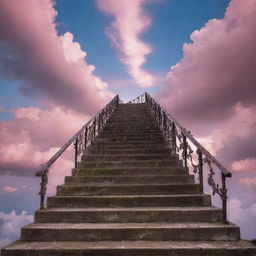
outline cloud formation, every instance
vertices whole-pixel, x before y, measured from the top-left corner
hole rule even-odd
[[[59,147],[63,145],[73,134],[79,130],[89,117],[82,115],[70,110],[69,111],[58,107],[53,108],[49,110],[40,110],[39,108],[31,107],[21,108],[12,110],[14,116],[13,120],[0,122],[0,173],[2,174],[7,173],[15,175],[34,175],[35,169],[38,165],[47,161],[58,151]],[[65,157],[60,164],[69,165],[69,158]]]
[[[22,81],[21,91],[26,95],[40,98],[46,104],[56,106],[62,106],[79,112],[93,114],[106,104],[114,95],[107,90],[107,84],[98,77],[93,74],[94,66],[87,63],[83,58],[87,55],[81,48],[79,43],[75,42],[72,34],[68,32],[60,36],[57,33],[55,21],[57,13],[54,7],[54,1],[50,0],[20,0],[17,4],[17,0],[1,0],[0,6],[0,74],[9,79]]]
[[[256,63],[256,53],[255,49],[256,41],[256,0],[245,1],[243,0],[232,0],[226,11],[225,15],[223,19],[213,19],[208,21],[205,26],[200,29],[193,32],[190,36],[192,42],[183,44],[183,57],[179,63],[172,67],[167,76],[166,87],[158,97],[163,105],[165,105],[174,114],[184,120],[197,122],[206,121],[209,123],[229,118],[234,112],[237,103],[246,108],[255,105],[256,99],[256,89],[255,91],[256,77],[255,69]]]
[[[132,0],[134,1],[126,0],[119,1],[113,0],[97,0],[97,4],[100,10],[114,17],[114,21],[110,25],[106,31],[107,35],[110,39],[114,47],[118,48],[120,60],[126,65],[128,72],[137,84],[142,87],[146,87],[153,86],[155,82],[154,76],[147,71],[143,69],[143,65],[146,61],[146,56],[152,52],[152,48],[149,44],[144,42],[139,38],[144,31],[148,28],[151,22],[150,18],[145,13],[142,6],[147,0]]]
[[[28,215],[27,212],[23,211],[22,210],[21,214],[17,214],[14,210],[9,213],[5,213],[1,211],[0,214],[0,247],[4,246],[9,243],[19,238],[20,233],[18,232],[21,228],[22,227],[27,224],[33,222],[33,217],[32,215]]]

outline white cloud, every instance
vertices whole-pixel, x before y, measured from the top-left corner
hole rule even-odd
[[[20,215],[16,214],[14,210],[9,213],[0,212],[0,245],[1,247],[19,238],[20,234],[20,230],[21,228],[29,223],[33,222],[33,217],[32,215],[28,215],[26,211],[22,211]]]

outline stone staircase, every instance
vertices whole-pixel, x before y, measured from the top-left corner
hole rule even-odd
[[[226,256],[249,256],[256,255],[256,248],[248,242],[240,240],[240,228],[231,223],[227,224],[222,223],[222,210],[212,206],[210,195],[200,194],[199,185],[194,183],[194,176],[189,174],[182,166],[180,162],[170,151],[146,104],[122,104],[113,112],[101,134],[97,138],[95,144],[91,146],[83,156],[79,168],[73,169],[71,177],[65,177],[65,184],[57,187],[57,195],[48,198],[46,210],[38,210],[35,214],[35,222],[21,229],[21,239],[5,247],[2,251],[2,256],[48,256],[93,256],[171,256],[182,255],[211,256],[215,255]]]

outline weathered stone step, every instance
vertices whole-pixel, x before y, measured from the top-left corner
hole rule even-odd
[[[169,241],[105,241],[91,242],[79,241],[81,242],[68,241],[54,242],[56,241],[44,242],[30,242],[18,241],[9,245],[2,250],[2,256],[50,256],[120,256],[195,256],[256,256],[256,251],[255,246],[246,241]]]
[[[155,126],[151,127],[135,127],[137,126],[131,127],[118,127],[120,126],[113,127],[109,127],[106,125],[102,131],[103,132],[107,132],[111,133],[115,132],[119,133],[122,132],[129,133],[127,132],[136,133],[141,133],[145,132],[149,133],[154,132],[158,132],[160,130],[159,127]]]
[[[165,142],[163,136],[157,136],[155,137],[138,137],[128,138],[124,137],[122,138],[114,137],[104,138],[98,137],[95,142],[98,143],[103,144],[101,143],[114,144],[134,144],[135,141],[135,144],[148,143],[161,143]]]
[[[168,148],[154,148],[128,149],[125,148],[121,150],[119,149],[115,149],[117,150],[112,149],[108,150],[104,148],[98,148],[93,146],[84,154],[88,155],[100,154],[105,155],[121,155],[142,154],[171,154],[171,150]]]
[[[134,194],[179,194],[184,193],[195,194],[199,193],[199,188],[200,188],[199,184],[189,183],[172,183],[170,184],[135,184],[137,185],[130,184],[122,184],[100,185],[61,185],[57,186],[57,195],[108,195],[121,194],[125,195]]]
[[[222,210],[214,207],[158,207],[150,208],[148,207],[144,208],[142,207],[134,208],[128,207],[130,208],[50,208],[46,210],[38,210],[35,214],[35,222],[38,223],[129,223],[127,222],[134,223],[157,222],[157,223],[164,222],[172,223],[177,222],[222,222]]]
[[[147,160],[152,160],[150,161],[157,160],[155,161],[164,160],[173,160],[176,158],[172,155],[167,153],[168,154],[144,154],[122,155],[95,155],[97,154],[91,155],[83,155],[81,159],[81,161],[86,161],[90,162],[99,161],[137,161],[142,160],[140,161]]]
[[[65,179],[65,185],[86,184],[92,185],[95,184],[107,184],[105,185],[112,184],[144,184],[142,183],[153,184],[178,183],[193,183],[194,181],[194,176],[192,175],[150,175],[152,176],[146,175],[138,175],[134,174],[133,176],[119,176],[121,175],[115,176],[112,175],[108,176],[98,176],[100,175],[94,176],[66,176]]]
[[[181,175],[188,174],[186,169],[180,167],[174,166],[176,167],[137,167],[131,168],[133,167],[107,168],[76,168],[72,170],[72,175],[77,176],[75,175],[82,176],[86,175],[86,176],[90,175],[94,176],[95,175],[118,175],[122,176],[129,175],[160,175]]]
[[[169,149],[168,144],[166,143],[155,144],[150,143],[138,144],[116,144],[107,143],[109,144],[103,143],[101,144],[96,144],[91,146],[91,148],[95,149],[108,150],[126,150],[149,149],[155,149],[164,148]]]
[[[115,137],[113,136],[120,137],[130,137],[147,136],[154,137],[156,135],[161,135],[162,137],[162,132],[159,130],[152,131],[148,130],[145,130],[143,133],[134,131],[127,131],[123,132],[119,131],[119,132],[108,131],[104,131],[98,136],[101,137]]]
[[[211,206],[211,200],[210,195],[200,194],[188,195],[190,194],[181,194],[179,195],[129,195],[95,196],[56,196],[48,197],[47,207],[73,207],[77,208],[82,207],[172,207],[177,206],[175,207],[207,206]]]
[[[154,141],[156,140],[163,139],[163,135],[159,133],[157,134],[143,134],[137,135],[139,134],[129,135],[118,135],[114,133],[113,134],[111,137],[109,134],[107,135],[102,134],[97,137],[96,142],[101,140],[106,141],[104,140],[117,141],[121,141],[126,140],[124,141],[135,140],[139,140],[141,141],[146,140],[150,140]]]
[[[136,148],[139,145],[147,146],[153,148],[156,146],[161,146],[165,145],[166,146],[168,145],[166,141],[163,138],[161,139],[140,140],[134,140],[124,141],[126,140],[120,141],[116,141],[114,142],[110,140],[97,140],[96,142],[97,146],[102,147],[102,146],[106,147],[127,146],[132,146]]]
[[[138,160],[130,161],[126,160],[128,161],[105,161],[91,162],[85,161],[87,162],[81,161],[80,164],[80,168],[97,168],[106,167],[104,168],[113,167],[171,167],[176,165],[174,164],[177,164],[176,160],[146,160],[142,161]]]
[[[240,239],[240,235],[239,228],[233,224],[207,223],[76,223],[78,224],[70,223],[34,223],[22,228],[21,233],[21,240],[26,241],[107,241],[118,241],[127,240],[132,241],[141,240],[139,241],[148,240],[155,241],[182,240],[186,241],[211,240],[219,241],[224,240],[234,241]]]

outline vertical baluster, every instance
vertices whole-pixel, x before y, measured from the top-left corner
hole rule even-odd
[[[203,162],[202,153],[199,149],[197,150],[198,156],[198,165],[199,177],[200,189],[200,193],[203,193]]]
[[[182,132],[183,142],[183,154],[182,152],[184,163],[184,167],[187,168],[187,141],[186,137]]]
[[[41,177],[40,190],[39,194],[40,196],[40,208],[41,210],[45,209],[45,203],[44,205],[46,190],[46,188],[48,180],[48,171],[47,169]]]
[[[93,122],[93,138],[92,142],[94,142],[96,135],[96,116]]]
[[[172,146],[173,150],[172,148],[174,154],[176,155],[177,146],[176,137],[176,126],[174,122],[172,124],[172,129],[171,127],[172,131],[171,130],[172,136],[171,134],[172,138]]]
[[[158,122],[161,129],[161,120],[162,122],[161,115],[161,108],[158,104]]]
[[[88,127],[85,128],[84,139],[84,148],[86,151],[87,145],[87,139],[88,131]]]
[[[227,218],[227,196],[226,181],[226,177],[222,172],[222,197],[221,195],[222,202],[223,218],[223,223],[228,223]]]
[[[75,152],[75,168],[78,168],[78,160],[77,162],[78,154],[78,139],[77,137],[74,144]]]

